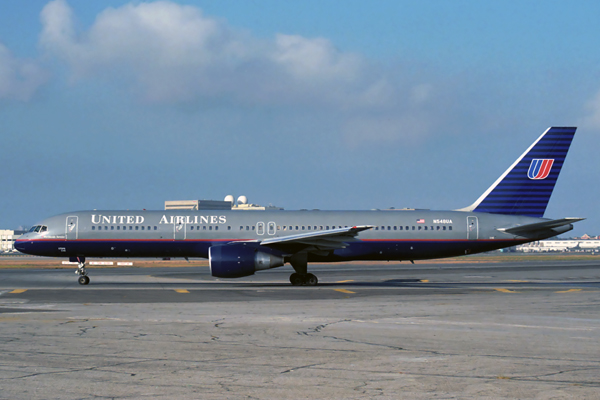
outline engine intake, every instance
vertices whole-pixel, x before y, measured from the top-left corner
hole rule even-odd
[[[253,275],[256,271],[278,267],[284,265],[283,257],[259,251],[256,247],[243,243],[238,244],[213,246],[209,248],[209,262],[212,276],[223,278],[235,278]]]

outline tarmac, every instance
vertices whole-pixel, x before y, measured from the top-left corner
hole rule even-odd
[[[600,261],[550,261],[466,264],[352,263],[308,266],[321,282],[318,287],[292,287],[288,281],[291,268],[283,267],[236,280],[212,279],[207,268],[90,268],[91,285],[79,286],[72,269],[0,269],[0,399],[160,399],[165,398],[200,399],[505,399],[600,399]]]

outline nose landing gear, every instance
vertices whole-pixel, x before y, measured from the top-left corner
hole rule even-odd
[[[76,275],[79,275],[78,282],[81,285],[88,285],[90,281],[90,279],[87,275],[87,271],[85,267],[85,258],[81,257],[77,257],[75,261],[78,262],[78,266],[76,271],[75,272]]]

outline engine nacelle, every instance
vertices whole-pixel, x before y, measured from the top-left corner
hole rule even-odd
[[[209,248],[209,262],[212,276],[223,278],[235,278],[253,275],[256,271],[278,267],[284,265],[283,257],[262,252],[255,247],[242,243],[238,244],[214,246]]]

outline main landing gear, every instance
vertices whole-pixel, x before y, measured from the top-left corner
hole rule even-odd
[[[305,285],[306,286],[316,286],[318,283],[318,279],[315,275],[310,273],[306,274],[293,273],[290,277],[290,281],[292,285],[297,286]]]
[[[85,258],[81,258],[79,257],[75,260],[78,262],[78,266],[76,271],[75,272],[76,275],[79,275],[78,282],[81,285],[88,285],[90,281],[90,279],[87,275],[87,271],[85,267]]]
[[[313,274],[307,272],[307,253],[295,253],[291,258],[290,262],[296,272],[290,276],[290,283],[294,286],[298,286],[302,285],[309,286],[316,286],[318,283],[318,278]]]

